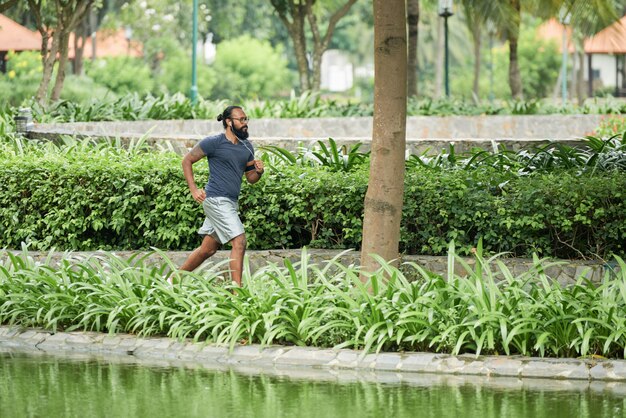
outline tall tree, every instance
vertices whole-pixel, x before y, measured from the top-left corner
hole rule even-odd
[[[518,51],[518,44],[521,19],[521,5],[520,0],[510,0],[511,20],[511,25],[504,26],[504,32],[509,44],[509,84],[513,98],[519,99],[523,98],[521,74],[519,66]]]
[[[474,0],[472,2],[478,13],[483,19],[493,22],[498,32],[509,44],[509,84],[513,98],[521,98],[523,89],[518,60],[518,44],[522,11],[527,12],[542,18],[557,16],[562,13],[571,13],[572,19],[572,25],[589,28],[603,24],[617,19],[616,9],[617,5],[614,0],[552,0],[548,1],[528,0],[505,0],[501,1],[485,0]]]
[[[478,15],[483,16],[483,19],[491,21],[494,25],[497,31],[509,43],[509,67],[508,76],[511,93],[514,98],[522,98],[522,83],[518,57],[518,44],[521,21],[521,0],[505,0],[501,1],[481,0],[475,0],[474,6]],[[534,0],[524,0],[530,3]]]
[[[364,202],[363,237],[361,255],[361,265],[364,272],[374,271],[379,265],[371,254],[376,254],[389,261],[398,257],[404,186],[407,100],[407,50],[406,7],[405,0],[374,0],[374,62],[375,70],[373,132],[371,147],[370,174],[369,183]]]
[[[420,15],[420,4],[419,0],[407,0],[407,15],[408,37],[408,96],[411,97],[417,96],[418,92],[417,84],[418,66],[417,52],[418,46],[418,27]]]
[[[70,33],[91,7],[98,0],[28,0],[29,7],[34,16],[37,28],[42,36],[42,42],[41,55],[43,67],[42,79],[36,94],[36,100],[41,103],[48,101],[48,91],[55,64],[58,60],[58,66],[54,85],[49,99],[55,101],[59,99],[63,87],[68,59],[68,50]]]
[[[484,20],[480,14],[476,7],[476,2],[472,0],[462,0],[461,4],[465,15],[465,22],[469,31],[472,34],[474,63],[473,80],[473,86],[472,88],[474,101],[477,101],[479,97],[479,86],[481,63],[481,47],[482,27]]]
[[[344,0],[339,3],[339,7],[333,8],[334,2],[318,0],[270,0],[281,21],[285,26],[293,44],[298,69],[300,88],[304,91],[310,90],[319,91],[321,82],[321,61],[323,53],[327,50],[338,22],[346,15],[356,0]],[[307,24],[312,42],[311,49],[307,45]],[[325,33],[321,28],[325,23]]]

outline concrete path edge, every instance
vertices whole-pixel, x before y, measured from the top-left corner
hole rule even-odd
[[[395,353],[383,352],[377,354],[348,349],[327,349],[307,347],[281,346],[238,345],[231,351],[228,347],[188,340],[180,341],[165,337],[139,337],[127,334],[109,334],[93,332],[53,332],[42,329],[0,326],[0,351],[70,355],[82,354],[132,356],[138,359],[155,360],[166,360],[172,362],[192,362],[225,366],[238,366],[262,368],[283,368],[368,371],[375,372],[414,373],[459,376],[505,377],[521,379],[545,379],[626,383],[626,360],[612,360],[600,358],[577,359],[571,358],[539,358],[519,356],[495,356],[453,355],[418,352]]]

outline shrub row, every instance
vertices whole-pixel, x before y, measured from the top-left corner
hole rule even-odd
[[[84,147],[59,153],[0,153],[0,248],[19,248],[22,242],[30,243],[31,249],[46,250],[143,249],[154,247],[170,250],[190,250],[200,242],[195,232],[202,221],[202,209],[190,197],[180,167],[180,157],[169,153],[119,152],[112,147],[96,149]],[[570,169],[515,178],[496,169],[485,167],[475,170],[433,170],[418,167],[408,171],[406,177],[401,242],[401,250],[407,253],[443,255],[450,240],[456,241],[459,253],[468,254],[481,237],[487,252],[507,251],[519,257],[534,253],[565,258],[624,255],[626,243],[626,177],[620,172],[581,175]],[[269,171],[259,184],[243,186],[240,207],[251,249],[315,247],[320,248],[359,248],[361,237],[364,196],[367,188],[368,172],[365,166],[348,173],[333,173],[317,167],[284,166],[279,170]],[[196,178],[198,182],[206,181],[206,165],[198,164]]]
[[[195,104],[188,98],[181,94],[141,95],[137,93],[130,93],[121,97],[110,96],[93,98],[85,101],[63,100],[43,106],[32,100],[26,101],[21,105],[32,108],[34,119],[40,123],[51,122],[70,122],[156,119],[160,120],[179,119],[212,119],[228,104],[222,100],[207,100],[199,99]],[[570,104],[563,106],[556,106],[550,103],[536,100],[522,101],[503,101],[495,103],[477,104],[459,99],[409,99],[406,112],[411,116],[486,115],[579,114],[623,115],[626,111],[626,105],[618,100],[608,99],[589,99],[581,106]],[[241,104],[252,118],[294,118],[368,116],[373,115],[373,106],[371,102],[336,101],[308,92],[293,98],[262,101],[254,100],[243,100]],[[15,112],[15,108],[0,102],[0,118],[4,114]],[[621,116],[616,116],[614,120],[621,120]]]
[[[359,269],[331,259],[321,265],[311,262],[305,249],[298,262],[285,261],[284,266],[269,264],[253,272],[244,271],[242,288],[223,283],[224,266],[212,266],[192,273],[174,272],[172,287],[163,277],[172,262],[165,257],[156,265],[140,255],[127,260],[109,253],[87,258],[71,257],[57,263],[49,259],[35,263],[26,250],[17,255],[0,253],[0,323],[14,326],[104,332],[128,332],[144,336],[159,335],[229,345],[231,349],[243,340],[251,344],[274,344],[363,349],[364,354],[370,351],[424,351],[458,354],[466,353],[569,357],[588,356],[626,358],[626,262],[615,257],[616,271],[607,270],[598,286],[593,286],[581,275],[573,285],[562,286],[544,273],[551,265],[536,258],[533,267],[516,276],[496,257],[485,260],[479,245],[475,255],[473,267],[457,256],[451,244],[447,262],[457,264],[463,273],[459,275],[450,270],[445,277],[432,274],[413,264],[406,265],[406,273],[383,261],[380,269],[368,275],[367,283],[361,283]]]

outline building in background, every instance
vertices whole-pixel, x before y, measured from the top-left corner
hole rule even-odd
[[[39,33],[30,30],[5,16],[0,13],[0,73],[6,73],[6,58],[9,51],[14,51],[18,52],[25,51],[39,51],[41,48],[41,37]]]
[[[83,47],[83,56],[87,59],[122,56],[139,57],[143,55],[143,49],[141,43],[133,40],[129,32],[123,29],[102,29],[95,34],[95,43],[91,37],[86,37]],[[6,73],[6,58],[9,51],[21,52],[26,51],[40,51],[42,41],[40,32],[32,31],[0,13],[0,73]],[[76,56],[76,45],[74,33],[71,33],[69,41],[68,59],[74,60]]]
[[[322,57],[321,70],[321,89],[333,92],[343,92],[352,88],[353,84],[353,66],[347,53],[341,51],[336,49],[330,49],[325,51]]]
[[[596,91],[610,89],[615,96],[626,96],[626,15],[619,20],[595,35],[584,40],[584,49],[585,59],[583,64],[584,70],[584,79],[587,84],[587,94],[592,97]],[[551,20],[540,26],[538,33],[544,39],[554,40],[559,48],[559,52],[563,53],[563,35],[565,31],[568,54],[573,54],[575,50],[572,40],[570,26],[565,27],[553,18]],[[571,58],[567,61],[572,62]]]

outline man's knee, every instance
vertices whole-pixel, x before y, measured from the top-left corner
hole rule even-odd
[[[233,250],[240,251],[245,251],[247,243],[246,240],[244,233],[234,238],[231,242],[231,243]]]
[[[201,254],[205,259],[210,257],[214,255],[216,253],[217,249],[217,245],[209,239],[205,239],[202,243],[201,247],[200,248]]]
[[[203,246],[202,248],[201,246],[201,256],[206,259],[212,256],[216,253],[216,249],[212,248],[208,248]]]

